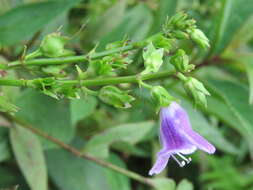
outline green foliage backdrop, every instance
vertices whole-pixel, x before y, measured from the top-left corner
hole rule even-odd
[[[72,0],[0,0],[0,189],[7,190],[151,190],[253,190],[253,64],[253,0]],[[154,176],[147,175],[155,160],[156,154],[161,147],[158,136],[159,128],[159,108],[169,105],[172,100],[178,100],[187,112],[194,130],[204,137],[217,148],[215,154],[209,155],[197,150],[192,156],[192,163],[182,168],[175,162],[171,159],[166,168],[161,174]],[[177,16],[184,13],[188,15],[187,19],[181,15],[181,21],[175,21]],[[50,39],[55,40],[52,45]]]

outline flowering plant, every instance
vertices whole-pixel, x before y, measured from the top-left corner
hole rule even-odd
[[[246,190],[253,188],[251,160],[252,156],[253,121],[252,116],[253,89],[252,70],[252,15],[253,5],[250,0],[225,0],[219,1],[197,0],[86,0],[44,0],[31,2],[31,0],[0,0],[0,189],[17,190],[21,189],[42,190],[95,190],[99,189],[112,190],[152,190],[191,190],[195,189]]]

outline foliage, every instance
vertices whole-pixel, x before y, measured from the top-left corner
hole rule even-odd
[[[113,190],[144,190],[148,189],[167,190],[249,190],[253,189],[252,173],[253,145],[253,66],[253,10],[253,3],[249,0],[223,0],[219,1],[197,0],[60,0],[0,0],[0,189],[21,190],[77,190],[81,189],[92,190],[100,189]],[[158,134],[160,108],[170,105],[171,101],[177,101],[187,110],[193,129],[215,145],[218,151],[213,155],[206,155],[199,152],[194,153],[191,165],[180,169],[174,162],[170,161],[166,170],[158,176],[148,178],[148,173],[157,152],[160,148]]]

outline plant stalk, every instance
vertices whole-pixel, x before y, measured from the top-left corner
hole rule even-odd
[[[142,75],[135,75],[119,77],[109,77],[96,79],[78,80],[57,80],[56,78],[56,83],[61,84],[76,85],[80,85],[80,84],[85,87],[94,86],[100,86],[117,84],[126,83],[138,83],[141,79],[141,81],[150,80],[156,80],[166,78],[175,74],[177,72],[173,71],[164,71],[160,72]],[[0,79],[0,86],[15,86],[19,87],[23,86],[28,87],[33,87],[32,82],[34,81],[32,80],[28,80],[20,79],[22,80],[10,79]]]
[[[64,57],[52,58],[43,58],[27,60],[19,60],[12,62],[9,63],[7,68],[5,69],[10,69],[14,67],[25,66],[37,66],[50,65],[54,65],[69,64],[85,62],[89,60],[102,58],[102,57],[114,54],[115,53],[119,53],[128,51],[141,48],[145,46],[146,43],[144,42],[137,42],[118,48],[113,49],[109,50],[106,50],[102,52],[96,53],[93,54],[89,53],[85,55],[75,56]]]
[[[142,183],[149,186],[154,187],[154,185],[151,180],[152,179],[147,178],[136,173],[123,168],[117,166],[111,163],[101,159],[95,157],[87,153],[83,153],[81,152],[77,149],[51,136],[39,129],[34,127],[19,119],[11,115],[7,114],[2,114],[10,121],[15,122],[19,124],[18,126],[20,126],[27,129],[35,134],[40,136],[52,142],[60,147],[76,156],[93,162],[106,168],[108,168],[112,170],[122,174]]]

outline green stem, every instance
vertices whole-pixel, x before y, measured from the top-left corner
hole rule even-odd
[[[56,80],[56,82],[60,84],[77,85],[81,84],[82,85],[86,87],[91,86],[98,86],[109,85],[125,83],[139,83],[140,79],[141,81],[150,80],[155,80],[159,79],[166,78],[175,74],[177,72],[173,71],[162,71],[164,72],[160,72],[142,75],[136,75],[120,77],[112,77],[95,79],[81,80],[83,81],[77,80]],[[34,86],[32,84],[33,80],[24,80],[4,79],[0,79],[0,86],[23,86],[30,87]]]
[[[144,47],[146,43],[142,42],[135,42],[135,43],[122,47],[104,51],[102,52],[91,54],[82,55],[78,56],[61,57],[55,58],[44,58],[38,59],[26,60],[20,61],[20,60],[12,62],[9,63],[7,69],[14,68],[12,67],[24,66],[51,65],[70,64],[82,62],[86,61],[90,59],[98,59],[103,57],[109,55],[116,53],[125,52],[131,50],[138,49]]]
[[[181,81],[186,82],[187,81],[187,77],[183,74],[181,73],[177,73],[176,75]]]
[[[21,80],[9,79],[0,79],[0,86],[20,86],[31,87],[28,83],[29,80],[19,79]]]
[[[173,71],[166,71],[162,72],[154,73],[142,75],[136,75],[120,77],[112,77],[97,79],[83,80],[81,83],[82,85],[87,86],[100,86],[117,84],[126,83],[139,83],[139,81],[152,80],[158,79],[165,78],[174,74],[176,73]],[[74,85],[79,83],[79,81],[75,80],[62,80],[57,82],[65,84],[70,84]]]
[[[129,177],[144,184],[154,187],[154,185],[151,179],[147,178],[136,173],[120,167],[104,160],[95,157],[87,153],[83,153],[81,152],[77,149],[49,135],[43,131],[30,125],[22,120],[18,118],[11,115],[2,113],[9,121],[13,122],[13,121],[19,124],[18,126],[25,128],[37,135],[38,135],[50,141],[74,155],[83,159],[89,160],[97,164],[110,169],[117,172]]]

